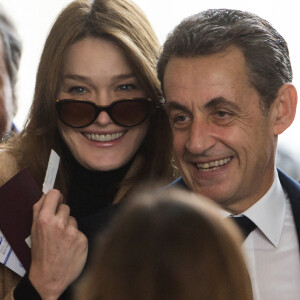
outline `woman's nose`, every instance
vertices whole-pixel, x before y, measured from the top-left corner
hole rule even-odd
[[[110,117],[107,112],[103,111],[101,111],[98,116],[96,120],[94,121],[98,124],[102,126],[105,126],[114,122],[112,120]]]

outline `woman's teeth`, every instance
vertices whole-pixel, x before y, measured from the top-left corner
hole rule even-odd
[[[226,164],[231,161],[232,157],[228,157],[226,158],[214,161],[203,163],[198,163],[196,164],[199,170],[200,168],[201,170],[202,171],[209,171],[217,169],[220,166],[222,166]]]
[[[83,134],[90,140],[102,142],[107,142],[112,141],[118,139],[123,135],[124,135],[125,131],[122,132],[109,134],[103,134],[87,133]]]

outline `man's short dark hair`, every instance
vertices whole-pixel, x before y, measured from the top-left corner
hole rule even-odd
[[[3,56],[9,76],[11,83],[12,89],[13,101],[14,113],[16,113],[17,107],[17,103],[15,87],[17,79],[17,75],[21,56],[22,47],[21,42],[18,35],[14,25],[8,17],[0,5],[0,39],[2,40],[4,51]]]
[[[166,66],[169,60],[173,57],[192,57],[200,55],[208,55],[218,53],[225,50],[230,46],[235,46],[242,50],[245,58],[248,71],[248,76],[251,83],[256,89],[260,95],[262,108],[267,113],[277,94],[280,87],[284,84],[292,81],[292,72],[287,43],[281,35],[272,27],[270,23],[254,14],[237,10],[221,9],[210,9],[185,19],[170,33],[163,47],[162,53],[157,65],[158,75],[163,89],[163,79]]]

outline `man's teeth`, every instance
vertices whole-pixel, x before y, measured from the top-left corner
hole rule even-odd
[[[198,168],[198,169],[202,169],[203,171],[214,170],[218,168],[220,166],[222,166],[228,163],[232,159],[231,157],[227,157],[227,158],[222,159],[205,163],[198,163],[196,164]]]
[[[104,134],[100,134],[90,133],[92,134],[86,133],[85,135],[87,138],[94,141],[107,142],[115,140],[121,137],[125,132],[118,132],[120,133]]]

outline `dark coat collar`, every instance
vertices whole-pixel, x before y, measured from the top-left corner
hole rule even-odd
[[[290,201],[294,218],[298,239],[299,245],[300,243],[300,184],[288,176],[280,170],[278,168],[278,173],[280,181],[282,185],[282,186],[287,193],[288,197]]]

